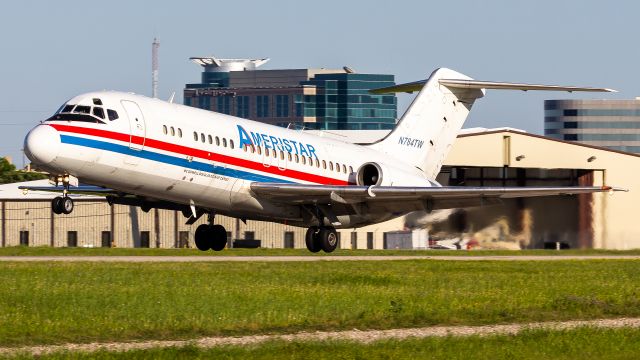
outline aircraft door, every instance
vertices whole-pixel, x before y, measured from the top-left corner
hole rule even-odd
[[[127,100],[122,100],[121,102],[127,114],[129,120],[130,130],[130,141],[129,148],[136,150],[141,150],[143,149],[146,137],[146,129],[145,120],[141,110],[137,103]]]

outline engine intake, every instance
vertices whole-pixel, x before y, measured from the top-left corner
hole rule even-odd
[[[382,180],[383,174],[381,166],[376,163],[370,162],[364,164],[358,169],[357,174],[357,180],[356,178],[357,185],[364,186],[377,186],[382,184]]]

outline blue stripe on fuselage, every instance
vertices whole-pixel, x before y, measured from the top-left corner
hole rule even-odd
[[[61,134],[61,143],[76,145],[92,148],[119,153],[144,159],[177,166],[230,177],[259,182],[293,183],[290,181],[244,171],[225,167],[216,166],[198,161],[189,161],[185,159],[172,156],[144,150],[135,150],[126,146],[98,140],[84,138]]]

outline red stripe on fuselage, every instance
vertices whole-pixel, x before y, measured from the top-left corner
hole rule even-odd
[[[327,177],[290,169],[281,169],[274,165],[267,167],[260,162],[256,162],[240,158],[233,157],[209,151],[174,144],[153,139],[140,137],[106,130],[57,124],[47,124],[59,131],[94,136],[126,142],[132,142],[135,144],[144,144],[144,146],[180,154],[223,163],[263,172],[269,173],[309,182],[328,185],[350,185],[347,181]]]

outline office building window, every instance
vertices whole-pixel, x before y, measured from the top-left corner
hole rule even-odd
[[[351,233],[351,249],[357,249],[357,231],[356,233],[355,231]]]
[[[216,99],[217,108],[217,112],[226,114],[230,114],[231,112],[231,96],[225,96],[218,96]]]
[[[276,117],[288,117],[289,115],[289,96],[287,95],[276,95]]]
[[[236,116],[243,118],[249,118],[249,96],[237,96],[236,99]]]
[[[260,118],[265,117],[269,117],[269,96],[267,95],[260,95],[256,97],[257,117]]]
[[[244,235],[244,239],[247,240],[254,240],[255,238],[255,232],[253,231],[245,231]]]

